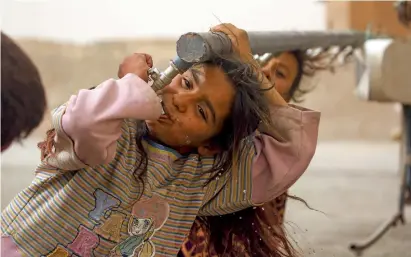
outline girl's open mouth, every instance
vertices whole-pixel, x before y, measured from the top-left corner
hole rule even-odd
[[[165,106],[164,101],[161,101],[162,111],[162,113],[159,119],[159,121],[170,124],[174,123],[173,122],[168,114],[167,110]]]

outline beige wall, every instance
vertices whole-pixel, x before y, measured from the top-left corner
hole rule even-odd
[[[125,55],[135,52],[146,52],[152,54],[155,65],[159,68],[164,68],[175,53],[175,42],[167,41],[153,41],[143,40],[123,42],[106,42],[93,45],[79,46],[67,44],[59,44],[29,40],[18,40],[19,44],[28,52],[38,66],[47,89],[48,99],[50,107],[54,107],[68,99],[71,94],[75,93],[78,89],[91,87],[108,78],[116,76],[118,65]],[[363,102],[357,100],[353,93],[354,87],[353,66],[348,66],[339,70],[334,74],[325,73],[309,82],[315,86],[313,91],[307,95],[304,105],[322,112],[322,118],[320,130],[320,140],[326,140],[388,140],[391,129],[397,126],[399,122],[398,114],[394,110],[393,105]],[[44,123],[35,134],[42,135],[48,125]]]
[[[350,29],[362,31],[369,29],[374,33],[380,33],[391,36],[402,37],[410,35],[410,30],[408,29],[399,22],[396,9],[394,7],[395,1],[326,1],[326,11],[327,29]]]

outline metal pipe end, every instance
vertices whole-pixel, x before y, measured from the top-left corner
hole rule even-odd
[[[182,35],[178,40],[176,44],[177,44],[176,48],[177,54],[183,61],[191,63],[204,61],[207,59],[208,49],[208,45],[200,34],[192,32]]]

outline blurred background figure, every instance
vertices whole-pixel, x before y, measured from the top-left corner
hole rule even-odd
[[[46,93],[49,110],[55,107],[81,88],[88,88],[99,83],[109,77],[116,77],[118,65],[125,56],[135,52],[146,52],[153,56],[154,66],[162,70],[175,55],[175,43],[180,35],[189,31],[207,31],[214,25],[225,21],[250,31],[267,30],[315,30],[340,29],[371,30],[376,33],[403,38],[410,32],[398,20],[393,1],[374,2],[338,1],[323,2],[302,0],[286,1],[256,0],[251,2],[210,0],[201,5],[188,0],[157,1],[155,6],[149,1],[112,1],[82,0],[26,1],[4,0],[2,4],[2,30],[13,38],[30,57],[38,68]],[[323,71],[301,79],[301,89],[310,89],[309,94],[304,95],[302,105],[322,112],[317,152],[308,170],[300,181],[288,193],[301,197],[320,212],[312,211],[295,201],[288,201],[285,223],[290,236],[298,243],[297,248],[302,252],[302,256],[339,257],[351,256],[347,246],[352,240],[367,235],[391,214],[397,204],[398,189],[399,143],[390,140],[392,129],[400,126],[400,114],[394,110],[395,104],[360,101],[353,92],[356,86],[354,65],[351,63],[335,68],[335,72]],[[48,113],[44,120],[21,145],[15,144],[7,151],[2,153],[1,200],[2,210],[14,196],[31,182],[34,168],[39,163],[40,153],[36,145],[44,136],[50,122]],[[391,231],[363,256],[407,256],[411,239],[410,223]],[[2,80],[2,99],[4,87]]]

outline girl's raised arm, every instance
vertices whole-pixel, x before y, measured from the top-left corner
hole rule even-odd
[[[271,106],[271,115],[273,122],[273,128],[261,126],[257,134],[253,136],[252,140],[244,140],[246,146],[237,163],[236,169],[226,173],[226,177],[210,182],[200,215],[207,216],[222,215],[232,213],[253,206],[258,206],[279,196],[295,183],[298,178],[305,172],[315,152],[317,142],[320,113],[299,107],[291,106]]]
[[[104,82],[92,90],[80,90],[78,94],[71,97],[67,104],[56,109],[53,114],[53,128],[55,129],[54,146],[55,150],[52,154],[48,154],[45,159],[45,163],[53,167],[65,170],[75,170],[89,166],[94,166],[111,162],[115,156],[117,144],[117,141],[123,133],[122,128],[125,119],[149,120],[159,118],[162,109],[160,101],[156,94],[149,85],[149,84],[137,75],[132,73],[129,73],[118,80],[110,79]]]

